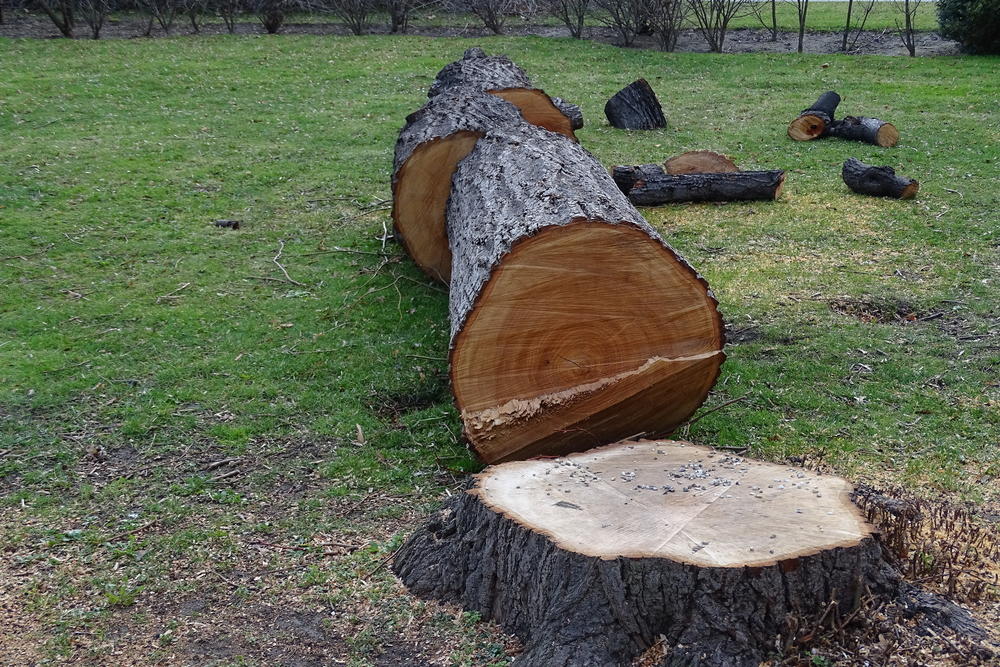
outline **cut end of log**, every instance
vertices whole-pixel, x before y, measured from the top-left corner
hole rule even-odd
[[[898,142],[900,135],[895,126],[890,123],[885,123],[877,130],[875,143],[882,147],[894,147]]]
[[[482,134],[470,131],[459,131],[446,137],[426,142],[417,148],[399,170],[393,205],[394,229],[413,260],[433,278],[448,283],[451,275],[451,254],[446,230],[445,215],[447,201],[451,190],[451,177],[459,161],[471,151]]]
[[[551,98],[541,90],[529,88],[506,88],[486,91],[515,105],[520,111],[526,122],[560,134],[576,141],[572,119],[556,106]]]
[[[899,195],[899,199],[913,199],[919,191],[919,182],[911,179],[911,182],[904,187]]]
[[[795,119],[789,124],[787,132],[790,138],[797,141],[808,141],[820,137],[825,133],[828,124],[828,120],[820,115],[805,113]]]
[[[669,159],[664,164],[665,173],[675,175],[695,173],[731,173],[741,171],[729,157],[713,151],[703,150],[695,151],[689,151]]]
[[[479,295],[477,305],[452,345],[451,370],[453,388],[471,445],[483,462],[494,462],[579,451],[643,432],[658,434],[668,433],[697,409],[716,380],[724,358],[722,322],[716,304],[702,280],[666,247],[631,225],[581,220],[562,226],[549,227],[516,245]]]
[[[852,486],[844,479],[721,453],[708,448],[675,441],[642,441],[619,443],[562,458],[514,462],[492,467],[477,476],[475,487],[468,492],[490,509],[549,539],[563,550],[606,560],[618,558],[663,558],[696,566],[719,568],[765,567],[806,557],[831,549],[856,546],[875,532],[851,500]]]

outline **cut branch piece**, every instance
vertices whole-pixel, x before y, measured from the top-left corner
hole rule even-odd
[[[667,160],[664,165],[664,169],[667,174],[678,175],[694,173],[731,173],[741,171],[729,157],[716,152],[704,150],[696,150],[683,153]]]
[[[847,116],[833,123],[827,130],[828,135],[838,138],[863,142],[884,147],[891,147],[896,145],[899,139],[899,133],[893,124],[874,118]]]
[[[830,125],[834,120],[834,113],[841,100],[840,96],[835,91],[827,91],[810,107],[802,111],[798,117],[789,124],[787,132],[789,137],[797,141],[808,141],[824,135]]]
[[[889,166],[870,166],[854,158],[850,158],[843,164],[842,177],[845,183],[854,192],[867,195],[890,197],[900,199],[910,199],[916,196],[919,189],[919,183],[915,180],[896,175],[894,169]]]
[[[534,87],[526,73],[504,55],[489,56],[480,48],[474,47],[465,51],[463,58],[444,67],[438,74],[428,93],[428,97],[432,98],[451,88],[458,87],[473,87],[501,96],[519,107],[526,121],[575,138],[573,130],[583,126],[583,117],[579,107],[560,99],[551,98],[541,90]]]
[[[785,172],[781,170],[722,173],[694,173],[675,175],[656,173],[649,169],[650,165],[643,165],[639,167],[615,167],[616,182],[627,183],[629,170],[636,170],[632,186],[627,193],[629,200],[636,205],[649,206],[682,202],[774,200],[780,195],[785,177]]]
[[[645,164],[633,166],[617,166],[613,168],[612,177],[615,182],[623,193],[627,194],[637,182],[644,181],[648,178],[661,175],[664,173],[663,167],[656,164]]]
[[[481,139],[456,170],[447,215],[453,261],[450,292],[452,329],[451,382],[468,440],[481,459],[490,462],[572,451],[610,442],[639,432],[666,433],[678,425],[701,404],[716,379],[723,359],[723,329],[716,302],[702,279],[672,251],[623,196],[602,166],[576,143],[525,124],[515,133],[494,132]]]
[[[638,79],[614,95],[605,105],[605,113],[611,125],[619,129],[642,130],[665,128],[667,123],[662,111],[662,107],[648,82],[644,79]]]
[[[881,600],[896,596],[900,578],[886,563],[872,529],[849,499],[850,485],[842,479],[717,453],[708,448],[667,441],[622,442],[561,459],[522,461],[495,466],[476,476],[471,489],[459,495],[403,545],[392,567],[413,594],[456,602],[520,636],[526,645],[516,664],[530,666],[625,665],[663,636],[669,655],[664,664],[739,667],[756,667],[774,651],[774,643],[791,619],[801,621],[820,617],[833,602],[843,616],[868,592]]]

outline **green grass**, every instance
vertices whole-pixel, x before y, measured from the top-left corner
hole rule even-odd
[[[406,114],[418,108],[436,71],[474,43],[468,40],[284,36],[118,41],[0,41],[0,256],[0,514],[4,535],[1,601],[12,604],[17,647],[44,659],[105,662],[125,644],[152,662],[202,653],[266,664],[267,604],[328,614],[308,632],[329,633],[329,649],[362,665],[398,650],[399,636],[429,642],[458,663],[480,664],[502,657],[509,647],[485,625],[404,596],[381,563],[443,491],[477,466],[461,444],[446,381],[447,299],[390,243],[381,257],[393,142]],[[587,120],[581,142],[606,165],[660,161],[686,149],[723,150],[744,168],[789,169],[785,195],[775,203],[663,207],[644,212],[711,283],[737,338],[709,406],[746,396],[682,433],[697,443],[745,447],[762,458],[817,457],[851,479],[895,483],[981,502],[997,501],[999,419],[997,160],[997,59],[665,54],[566,40],[478,39],[489,52],[506,52],[550,92],[581,103]],[[795,144],[784,135],[787,122],[823,90],[841,92],[843,112],[879,116],[898,125],[903,140],[892,150],[832,141]],[[629,133],[609,129],[600,111],[607,96],[641,75],[659,92],[672,126],[663,132]],[[915,202],[879,200],[850,195],[838,175],[848,156],[894,167],[922,183]],[[197,642],[199,616],[181,608],[206,599],[210,609],[235,595],[247,618],[217,613],[226,650]],[[238,232],[212,226],[216,219],[241,219]],[[329,542],[356,544],[357,551],[330,554]],[[0,631],[0,663],[14,640]]]

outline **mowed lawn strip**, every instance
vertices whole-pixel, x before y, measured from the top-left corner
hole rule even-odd
[[[464,447],[447,385],[447,297],[385,235],[393,143],[405,116],[422,105],[435,72],[473,44],[512,56],[546,90],[582,105],[587,123],[579,138],[605,165],[657,162],[688,149],[714,149],[730,155],[743,169],[788,169],[785,194],[775,203],[670,206],[643,212],[711,283],[732,332],[728,361],[708,407],[744,397],[681,432],[696,443],[740,448],[771,461],[807,456],[856,481],[896,484],[983,504],[997,502],[998,382],[998,182],[997,59],[664,54],[569,40],[282,36],[86,42],[2,40],[0,64],[0,513],[4,539],[0,599],[0,660],[59,658],[77,661],[247,660],[268,665],[289,656],[339,657],[361,664],[416,654],[469,665],[501,660],[515,645],[469,615],[404,597],[384,564],[413,525],[477,466]],[[795,144],[784,135],[788,121],[829,88],[842,94],[841,114],[873,115],[896,124],[902,139],[894,150],[830,140]],[[629,133],[610,129],[601,114],[605,99],[640,75],[658,92],[670,125],[667,130]],[[916,200],[902,202],[853,196],[840,181],[840,165],[852,155],[869,164],[887,164],[922,183]],[[240,220],[239,230],[217,227],[216,220]]]

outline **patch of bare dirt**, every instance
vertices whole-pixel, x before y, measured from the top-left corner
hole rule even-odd
[[[797,33],[779,31],[777,40],[771,41],[770,31],[762,29],[735,29],[729,31],[724,48],[725,53],[791,53],[796,51]],[[48,17],[20,13],[8,18],[8,22],[0,27],[0,37],[45,39],[61,37]],[[864,31],[850,54],[908,55],[900,39],[893,31]],[[955,55],[961,52],[958,43],[945,39],[934,33],[919,33],[916,37],[916,55],[921,56]],[[409,34],[436,37],[490,37],[493,33],[478,25],[455,27],[425,27],[411,24]],[[841,33],[809,31],[804,39],[804,53],[831,54],[843,53],[840,49],[842,38]],[[100,39],[123,39],[140,38],[145,30],[145,21],[135,18],[123,18],[107,22]],[[280,32],[284,34],[351,35],[350,31],[341,23],[286,23]],[[505,35],[570,38],[569,30],[562,26],[527,25],[506,27]],[[708,52],[707,43],[696,30],[685,30],[679,35],[676,52]],[[614,30],[606,27],[591,27],[587,33],[587,39],[616,45],[619,41]],[[243,35],[265,33],[260,22],[238,23],[235,33]],[[200,35],[226,34],[225,26],[219,22],[202,25]],[[657,49],[654,37],[640,35],[633,46],[644,49]],[[189,25],[178,23],[168,35],[178,37],[194,34]],[[388,26],[378,25],[370,27],[369,34],[388,34]],[[90,38],[86,26],[79,25],[76,32],[76,39]],[[152,33],[153,37],[169,36],[157,27]]]

